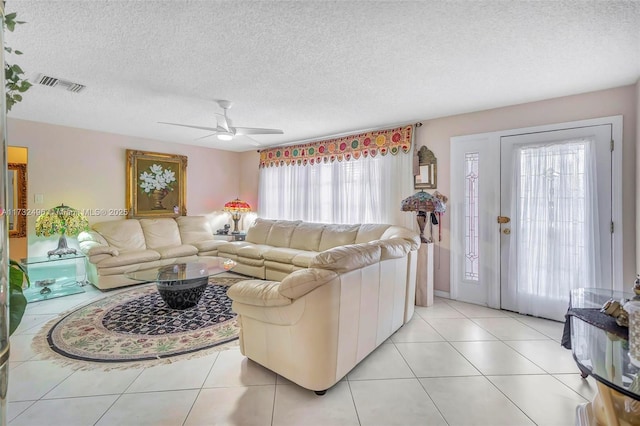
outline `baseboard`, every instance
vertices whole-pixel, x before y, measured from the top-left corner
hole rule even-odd
[[[439,297],[450,299],[450,293],[448,292],[438,290],[434,290],[434,296]]]

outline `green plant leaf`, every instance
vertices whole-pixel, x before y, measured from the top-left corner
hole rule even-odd
[[[24,72],[20,66],[16,64],[15,64],[11,66],[11,69],[17,74],[24,74]]]
[[[5,15],[5,21],[12,21],[16,19],[17,14],[18,13],[15,12]]]
[[[15,22],[13,21],[7,21],[5,24],[7,29],[11,32],[13,32],[15,28]]]
[[[27,306],[27,301],[23,293],[23,284],[26,278],[26,287],[30,286],[30,282],[28,276],[24,267],[14,260],[10,260],[9,273],[9,310],[10,336],[17,328],[21,321]]]
[[[10,298],[9,303],[10,309],[9,320],[10,324],[9,329],[9,335],[13,334],[18,327],[24,314],[27,305],[27,301],[22,291],[11,289],[10,292]]]
[[[22,51],[16,50],[13,52],[17,55],[22,55],[23,53]]]

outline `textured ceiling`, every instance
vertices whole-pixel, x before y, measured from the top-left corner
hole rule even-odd
[[[255,148],[241,136],[227,143],[213,137],[199,140],[207,131],[166,126],[156,122],[165,121],[215,127],[215,112],[221,112],[214,99],[229,99],[235,104],[228,114],[236,126],[281,128],[285,135],[257,135],[253,138],[268,146],[473,111],[632,84],[640,78],[640,2],[601,1],[553,2],[486,1],[460,2],[427,1],[411,2],[293,1],[44,1],[8,0],[5,10],[28,22],[6,36],[9,45],[24,52],[23,56],[7,58],[21,65],[31,80],[41,73],[88,86],[79,94],[42,86],[33,87],[10,113],[11,117],[153,139],[241,151]]]

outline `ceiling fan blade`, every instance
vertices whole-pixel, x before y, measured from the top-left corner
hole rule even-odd
[[[210,127],[200,126],[191,125],[175,123],[163,122],[157,122],[160,124],[164,124],[183,127],[199,129],[203,130],[216,131],[214,132],[225,131],[219,127],[214,128]]]
[[[279,129],[257,128],[238,127],[234,127],[235,134],[239,135],[260,134],[283,134],[283,131]]]
[[[230,128],[231,128],[230,124],[230,120],[226,117],[226,115],[215,113],[217,120],[217,126],[222,129],[226,132],[231,132]]]
[[[194,139],[194,141],[203,139],[216,135],[216,133],[212,133],[207,135]]]
[[[250,137],[245,135],[245,139],[252,145],[257,146],[262,146],[262,144],[254,139]]]

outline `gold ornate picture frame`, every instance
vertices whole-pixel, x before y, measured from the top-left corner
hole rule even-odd
[[[27,164],[19,163],[9,163],[7,176],[9,184],[7,194],[7,210],[11,213],[9,216],[9,225],[8,229],[10,238],[21,238],[26,237],[27,221]]]
[[[128,217],[133,218],[156,217],[175,217],[187,214],[186,209],[186,178],[187,156],[132,150],[127,149],[127,175],[126,184],[127,188],[126,205],[128,212]]]

